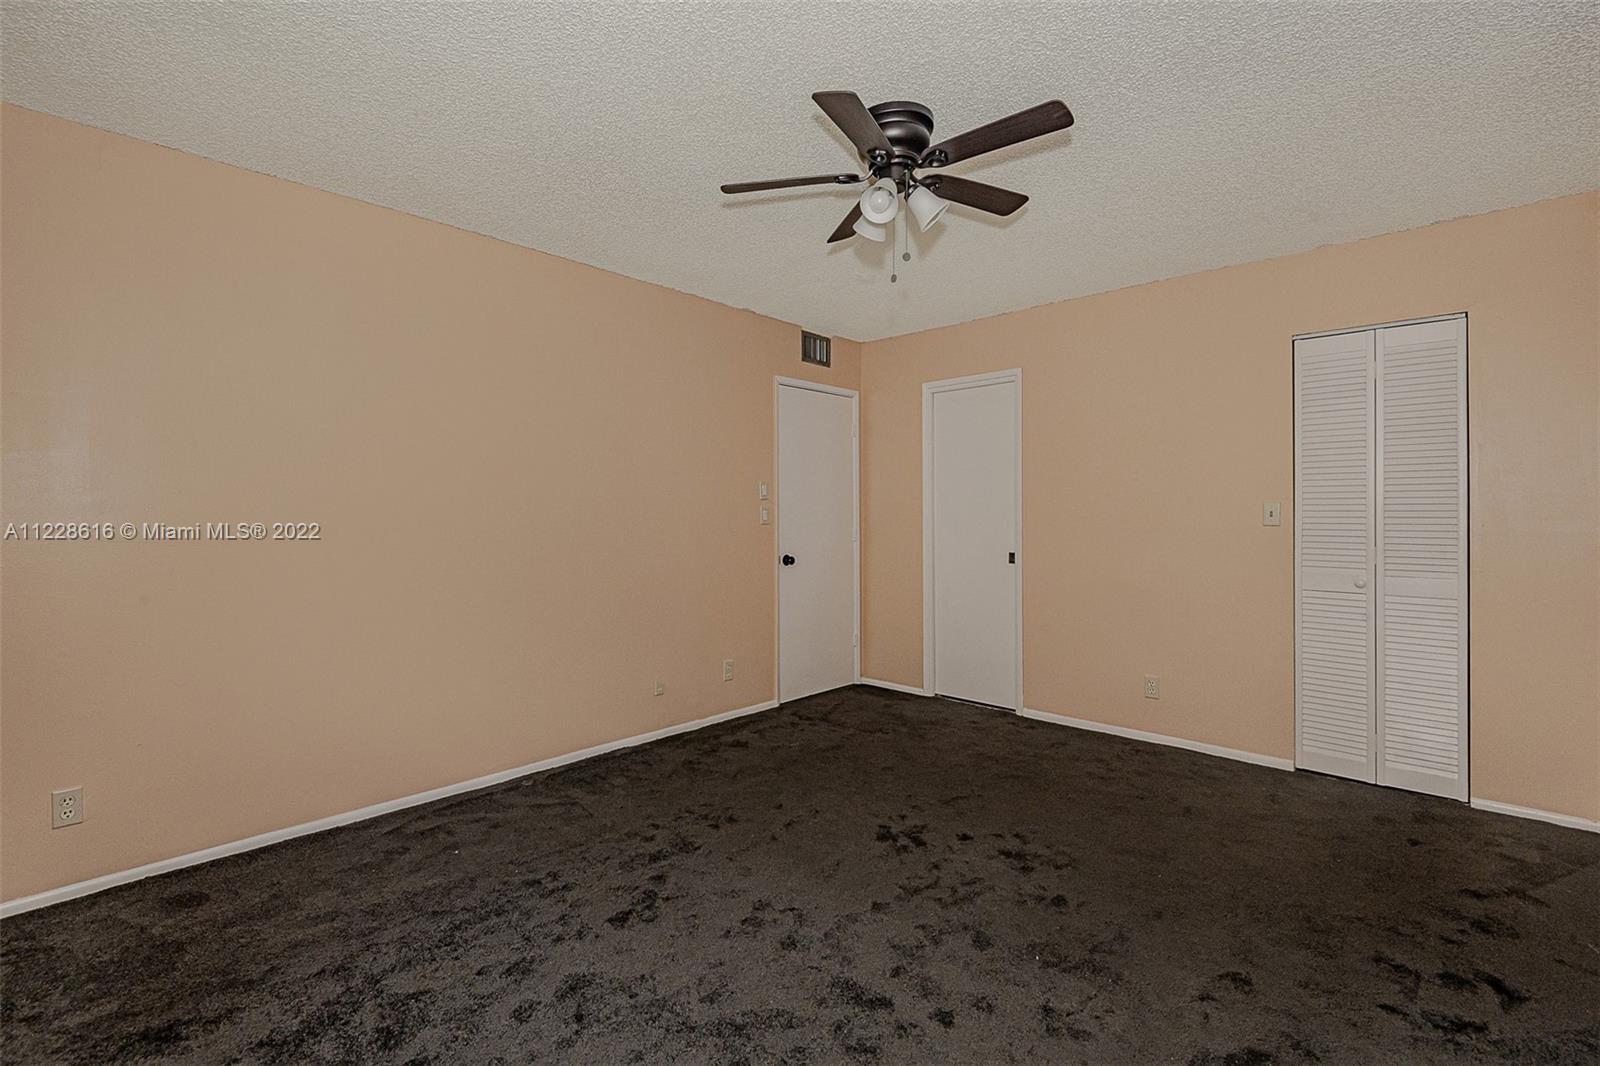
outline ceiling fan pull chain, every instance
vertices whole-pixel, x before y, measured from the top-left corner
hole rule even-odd
[[[892,223],[894,225],[897,239],[904,234],[904,223],[903,218],[897,216]],[[891,283],[896,283],[898,279],[895,265],[896,261],[891,252]]]

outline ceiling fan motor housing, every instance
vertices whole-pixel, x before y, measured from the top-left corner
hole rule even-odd
[[[878,124],[891,147],[891,156],[881,164],[869,159],[874,174],[887,173],[890,166],[905,169],[917,166],[930,144],[933,127],[933,115],[932,110],[918,103],[906,101],[892,101],[879,104],[868,109],[869,113]],[[897,181],[902,174],[894,172]]]

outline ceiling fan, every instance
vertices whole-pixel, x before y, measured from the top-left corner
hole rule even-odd
[[[867,168],[866,176],[847,173],[724,184],[720,191],[733,194],[815,185],[851,185],[870,182],[857,203],[828,238],[830,244],[857,235],[876,242],[886,240],[885,226],[899,214],[901,197],[923,231],[938,221],[951,201],[1001,216],[1010,215],[1026,203],[1028,196],[975,181],[937,172],[945,166],[1072,126],[1074,119],[1065,103],[1051,100],[932,145],[933,112],[924,105],[907,101],[885,102],[868,109],[854,92],[831,91],[813,93],[813,100],[854,144]]]

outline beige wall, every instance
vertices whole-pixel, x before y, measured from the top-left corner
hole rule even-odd
[[[1284,757],[1292,753],[1291,529],[1259,526],[1262,500],[1292,501],[1289,338],[1293,333],[1459,310],[1472,314],[1473,794],[1588,817],[1600,816],[1600,270],[1600,195],[1591,194],[862,346],[839,340],[832,372],[800,367],[795,327],[386,210],[6,106],[0,113],[0,505],[4,521],[320,521],[320,543],[3,543],[0,559],[0,897],[8,899],[765,700],[773,694],[772,528],[757,524],[755,482],[772,476],[772,375],[780,373],[863,387],[864,673],[920,684],[920,381],[991,369],[1025,367],[1026,699],[1030,706]],[[82,784],[89,818],[71,831],[47,829],[48,791]],[[1160,703],[1139,698],[1145,672],[1163,676]]]
[[[422,220],[7,106],[0,114],[4,521],[320,521],[320,543],[4,543],[0,597],[0,895],[11,898],[769,699],[774,692],[772,527],[758,524],[756,482],[773,476],[773,374],[857,385],[859,345],[836,341],[834,369],[811,374],[799,364],[796,327]],[[48,829],[48,791],[83,785],[88,820],[73,830]],[[736,660],[736,681],[722,682],[722,659]]]
[[[1008,367],[1023,367],[1024,471],[1024,691],[1028,707],[1285,758],[1293,758],[1291,338],[1293,334],[1461,311],[1469,312],[1471,596],[1471,789],[1474,796],[1590,818],[1600,815],[1600,587],[1600,194],[1590,193],[1297,255],[1199,274],[865,345],[863,353],[863,674],[921,687],[921,382]],[[1262,528],[1259,508],[1268,499],[1284,502],[1285,525]],[[1147,672],[1162,677],[1162,700],[1144,700],[1140,681]]]

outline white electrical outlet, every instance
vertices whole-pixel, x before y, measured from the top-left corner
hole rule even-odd
[[[1275,501],[1263,503],[1262,518],[1262,526],[1281,526],[1281,504]]]
[[[759,508],[760,524],[767,525],[771,523],[771,517],[770,508],[764,505]]]
[[[81,823],[84,819],[83,791],[81,786],[75,788],[53,791],[51,795],[51,828],[60,828],[72,826]]]
[[[665,686],[664,682],[657,680],[654,685],[654,695],[659,696],[663,695],[665,691]]]
[[[731,659],[725,659],[723,662],[723,681],[732,681],[734,678],[734,661]]]
[[[1160,680],[1158,676],[1152,675],[1145,675],[1144,680],[1144,697],[1148,699],[1160,699]]]

